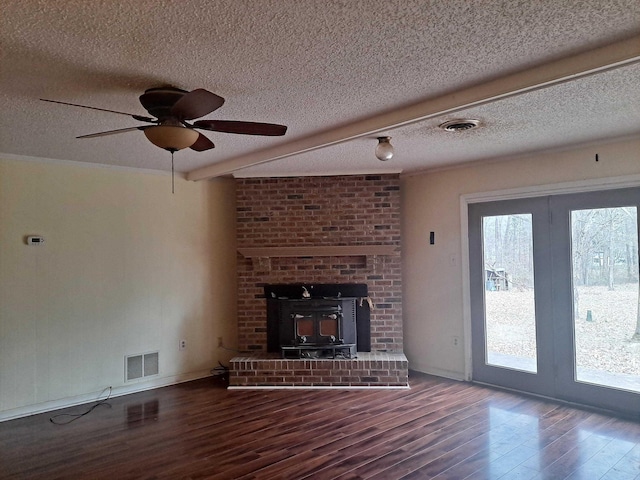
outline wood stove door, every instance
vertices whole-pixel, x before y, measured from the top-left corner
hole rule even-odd
[[[340,325],[341,313],[313,312],[299,312],[292,312],[294,335],[294,342],[298,344],[323,345],[335,344],[341,338],[340,333]]]
[[[340,302],[330,302],[326,300],[312,300],[298,301],[294,300],[285,302],[281,311],[280,326],[280,346],[304,345],[325,345],[335,343],[340,339],[340,321],[342,316]]]
[[[303,344],[311,344],[316,343],[316,322],[317,324],[316,314],[307,312],[303,313],[293,313],[294,340],[296,343]]]
[[[313,299],[311,300],[285,300],[281,301],[279,325],[279,336],[280,346],[293,346],[302,344],[315,345],[328,345],[340,343],[356,344],[355,299]]]
[[[323,344],[332,344],[342,339],[340,328],[342,313],[319,313],[317,316],[317,342]]]

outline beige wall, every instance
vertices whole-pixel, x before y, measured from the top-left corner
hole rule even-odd
[[[175,195],[171,195],[169,176],[114,169],[6,160],[0,160],[0,419],[90,400],[108,385],[123,393],[203,376],[220,360],[228,360],[233,354],[216,348],[217,336],[223,336],[226,345],[233,346],[236,340],[236,271],[234,181],[226,179],[195,183],[177,179]],[[607,179],[632,175],[640,180],[640,140],[635,140],[404,177],[402,186],[404,317],[405,352],[413,369],[463,379],[465,372],[465,276],[460,196],[511,189],[536,191],[565,182],[603,183]],[[124,356],[151,351],[160,351],[160,375],[140,382],[124,382]],[[24,245],[25,235],[44,235],[46,243],[36,248]],[[183,338],[189,343],[186,351],[178,351],[178,341]],[[429,231],[436,233],[436,245],[429,245]],[[459,337],[461,346],[452,346],[453,336]]]
[[[465,263],[466,233],[461,225],[461,198],[479,197],[482,192],[502,192],[508,195],[534,195],[538,192],[577,186],[590,189],[604,183],[621,184],[627,181],[640,185],[640,139],[623,142],[599,145],[561,152],[551,153],[404,177],[402,185],[404,318],[405,352],[411,369],[460,379],[464,378],[470,366],[465,360],[465,345],[468,352],[468,314],[465,310],[466,294],[465,284],[468,280]],[[435,232],[435,245],[429,245],[429,234]],[[453,336],[461,339],[458,346],[453,346]],[[594,161],[597,152],[600,161]]]
[[[176,194],[172,195],[169,175],[61,164],[0,160],[0,419],[55,406],[86,401],[110,385],[118,394],[203,376],[221,360],[229,360],[230,352],[216,348],[219,335],[230,346],[236,343],[235,232],[235,193],[232,179],[195,183],[176,178]],[[124,356],[159,350],[160,374],[142,381],[124,382]],[[25,235],[44,235],[45,245],[25,246]],[[187,339],[187,349],[178,351],[179,339]]]

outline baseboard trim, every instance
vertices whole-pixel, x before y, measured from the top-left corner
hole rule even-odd
[[[440,377],[453,380],[460,381],[468,381],[463,373],[446,370],[435,368],[427,368],[419,366],[414,363],[410,363],[411,366],[409,370],[417,372]]]
[[[6,421],[61,409],[85,404],[97,401],[99,400],[98,396],[110,387],[108,385],[99,391],[76,396],[15,408],[0,412],[0,423]],[[151,379],[142,383],[113,387],[111,394],[112,398],[155,389],[195,380],[212,375],[210,370],[201,371],[159,378]]]

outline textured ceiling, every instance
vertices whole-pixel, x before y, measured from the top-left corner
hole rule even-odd
[[[205,88],[227,99],[225,105],[205,118],[281,123],[290,126],[285,137],[259,137],[206,132],[217,148],[206,152],[181,151],[176,154],[176,168],[196,179],[228,172],[240,176],[300,175],[414,171],[640,134],[640,3],[636,0],[445,1],[377,0],[263,0],[257,1],[135,0],[0,0],[0,95],[3,106],[0,116],[0,154],[12,158],[45,158],[159,170],[170,170],[170,155],[149,143],[140,131],[92,139],[74,139],[79,135],[138,125],[136,121],[121,115],[41,102],[45,98],[145,115],[137,97],[148,88],[169,84],[186,89]],[[447,112],[432,109],[436,114],[428,116],[423,108],[409,120],[396,121],[396,111],[444,97],[454,104],[459,92],[482,95],[482,87],[522,71],[543,72],[552,62],[627,40],[626,65],[536,88]],[[482,120],[481,129],[455,134],[440,131],[436,126],[449,118],[470,117]],[[397,153],[390,162],[379,162],[373,155],[377,134],[390,134]]]

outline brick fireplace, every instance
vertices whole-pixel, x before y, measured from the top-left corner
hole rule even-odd
[[[238,329],[239,349],[245,353],[231,361],[231,386],[254,385],[307,385],[311,384],[370,385],[382,378],[381,385],[406,385],[406,358],[403,354],[400,237],[400,184],[398,175],[359,175],[347,176],[237,179],[238,308]],[[372,307],[370,311],[370,352],[359,352],[356,360],[304,360],[304,364],[297,365],[294,360],[282,360],[267,351],[267,310],[264,289],[265,284],[366,284]],[[309,375],[314,368],[323,375]]]

